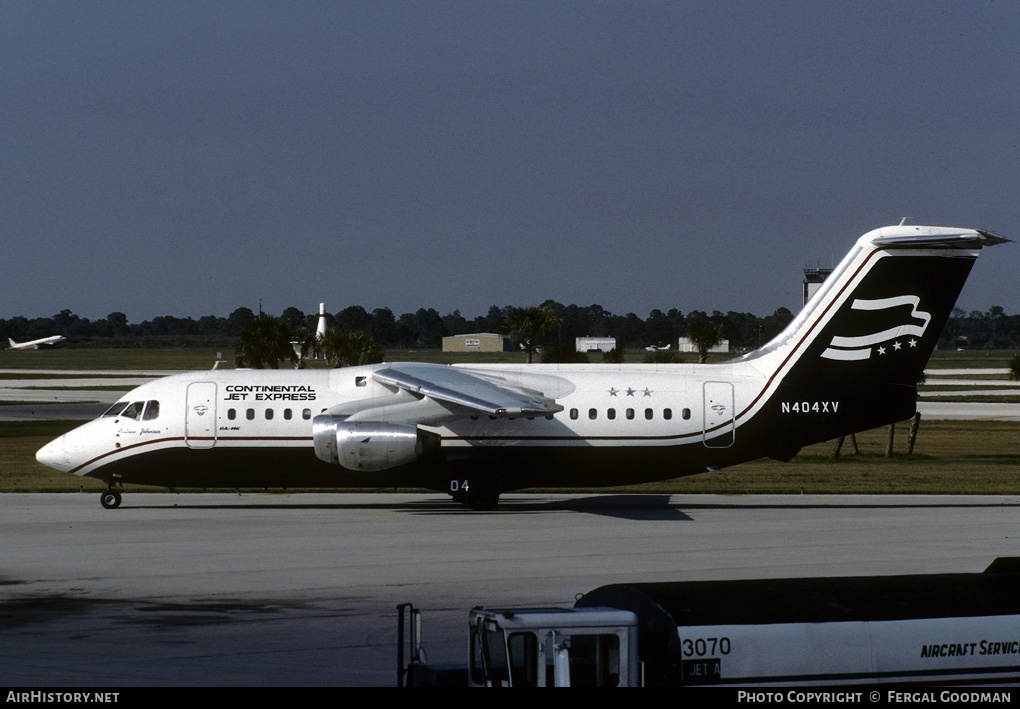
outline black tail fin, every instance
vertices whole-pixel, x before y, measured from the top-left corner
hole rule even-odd
[[[766,407],[797,416],[789,422],[802,428],[805,444],[855,432],[910,418],[916,410],[916,386],[981,248],[1009,240],[984,231],[937,227],[901,226],[879,229],[865,234],[786,330],[762,350],[748,358],[760,369],[773,372]]]

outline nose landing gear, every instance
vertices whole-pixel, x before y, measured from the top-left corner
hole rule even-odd
[[[119,507],[122,501],[122,495],[111,487],[102,493],[100,500],[102,507],[106,509],[115,509]]]

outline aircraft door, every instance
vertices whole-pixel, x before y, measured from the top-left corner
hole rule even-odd
[[[217,387],[214,382],[195,382],[188,386],[186,396],[185,440],[189,448],[212,448],[216,443],[217,418],[216,411],[216,393]]]
[[[703,442],[706,447],[715,448],[725,448],[733,445],[735,436],[734,417],[734,391],[732,383],[726,382],[705,382],[703,386],[704,404],[704,421]]]

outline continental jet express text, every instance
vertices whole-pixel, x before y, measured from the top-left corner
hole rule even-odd
[[[225,400],[231,401],[313,401],[317,399],[315,388],[304,385],[228,385],[225,389],[227,393]]]

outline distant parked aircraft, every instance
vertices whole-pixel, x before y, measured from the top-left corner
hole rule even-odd
[[[670,349],[671,345],[672,344],[668,344],[664,346],[657,346],[653,345],[646,347],[646,351],[651,352],[666,351]]]
[[[31,350],[51,347],[67,339],[65,337],[57,335],[21,343],[17,343],[13,339],[9,338],[9,350]]]

